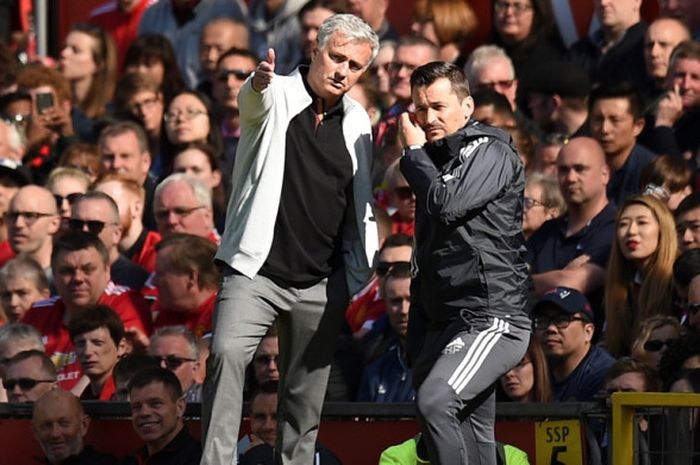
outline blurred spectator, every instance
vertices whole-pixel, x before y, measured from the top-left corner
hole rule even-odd
[[[369,75],[365,73],[358,81],[346,94],[357,101],[367,112],[370,119],[370,123],[374,126],[378,123],[381,118],[381,109],[378,95],[374,86],[375,84]]]
[[[52,171],[47,180],[45,186],[52,193],[56,203],[56,206],[63,222],[70,217],[71,207],[78,199],[87,192],[91,182],[87,175],[82,171],[76,168],[58,167]]]
[[[700,276],[695,276],[690,282],[688,286],[687,303],[687,323],[688,327],[696,331],[700,331]]]
[[[599,308],[607,263],[613,237],[615,208],[606,198],[606,188],[609,178],[609,172],[602,149],[595,140],[588,138],[574,138],[562,148],[558,158],[558,176],[559,184],[567,209],[564,215],[544,223],[528,240],[528,260],[536,294],[541,295],[553,286],[573,287],[593,299],[596,323],[602,327],[603,319]]]
[[[8,323],[0,328],[0,381],[4,376],[4,369],[7,361],[15,355],[22,351],[35,350],[43,352],[44,348],[40,334],[33,326],[20,323]],[[6,391],[0,382],[0,403],[7,401]]]
[[[169,102],[176,94],[184,89],[185,85],[178,64],[173,47],[167,38],[159,34],[143,34],[136,38],[129,47],[126,54],[124,66],[124,73],[129,74],[139,73],[143,75],[158,87],[164,98],[164,102]]]
[[[150,0],[111,0],[95,8],[90,14],[89,22],[100,27],[110,34],[115,44],[118,60],[117,69],[122,70],[126,52],[132,41],[136,38],[139,24],[142,16]]]
[[[307,0],[252,0],[250,4],[248,21],[250,37],[250,48],[261,60],[266,57],[269,48],[273,48],[275,52],[275,72],[282,75],[288,75],[300,61],[302,56],[298,41],[300,34],[300,27],[298,15]]]
[[[553,395],[551,386],[550,375],[546,357],[538,339],[533,336],[530,340],[527,351],[525,355],[518,365],[513,368],[500,378],[500,386],[508,400],[518,402],[549,402],[553,401]]]
[[[199,48],[200,65],[203,72],[203,79],[200,83],[197,89],[211,98],[213,97],[212,90],[213,83],[216,78],[217,64],[220,58],[224,53],[233,48],[246,49],[249,47],[248,27],[246,23],[228,18],[215,18],[210,21],[204,26],[202,30]]]
[[[693,161],[697,169],[698,160],[693,158],[697,153],[700,146],[700,140],[697,136],[700,129],[700,77],[700,42],[694,41],[688,41],[678,45],[671,54],[668,75],[666,82],[666,92],[657,103],[652,142],[651,148],[658,153],[664,153]]]
[[[90,418],[84,414],[83,408],[78,398],[74,395],[64,391],[56,389],[44,394],[34,403],[31,422],[34,436],[46,456],[46,462],[52,465],[85,464],[116,465],[118,462],[116,458],[110,455],[97,452],[89,445],[84,445],[84,437],[87,433],[90,423]]]
[[[161,152],[161,140],[164,136],[163,125],[163,119],[165,104],[163,95],[158,84],[144,74],[138,73],[126,74],[118,83],[114,100],[116,112],[130,119],[134,119],[140,123],[145,131],[148,139],[148,150],[151,155],[150,173],[155,177],[160,176],[164,168],[163,163],[164,156]]]
[[[167,139],[164,152],[169,156],[173,155],[173,148],[178,145],[194,142],[201,142],[208,143],[221,158],[223,151],[223,144],[220,130],[216,123],[210,100],[204,95],[196,91],[183,91],[176,95],[170,102],[164,117]],[[165,159],[166,166],[172,159]]]
[[[191,436],[183,421],[186,404],[178,378],[171,372],[161,368],[155,368],[136,373],[129,384],[129,398],[132,415],[132,425],[137,435],[145,442],[145,446],[123,462],[123,465],[150,463],[171,463],[198,464],[201,456],[201,444]]]
[[[682,42],[690,40],[690,31],[684,20],[668,17],[663,17],[656,20],[650,24],[646,32],[644,40],[644,56],[647,76],[651,78],[653,85],[651,92],[651,96],[655,97],[663,91],[668,73],[670,56],[675,47]]]
[[[674,317],[666,315],[653,315],[640,322],[638,333],[631,346],[631,355],[634,360],[645,364],[655,370],[659,369],[661,358],[671,344],[680,337],[682,333],[682,329],[678,320]]]
[[[115,392],[115,385],[112,373],[117,362],[126,350],[124,326],[119,316],[109,307],[102,305],[98,305],[73,315],[68,324],[69,334],[75,348],[75,353],[82,372],[89,380],[89,384],[80,395],[81,400],[110,400]]]
[[[434,43],[439,49],[440,60],[453,63],[462,69],[467,58],[463,53],[464,46],[475,32],[478,26],[478,18],[470,5],[462,0],[417,0],[414,6],[414,19],[411,29],[414,35],[420,36]]]
[[[122,235],[120,212],[116,203],[109,195],[98,191],[90,191],[74,202],[71,209],[71,216],[68,222],[69,229],[83,231],[97,236],[103,243],[108,253],[110,268],[110,278],[113,283],[136,290],[140,290],[148,277],[148,272],[127,258],[119,252],[119,246]]]
[[[217,106],[217,123],[221,130],[225,151],[225,159],[229,168],[233,165],[235,158],[235,153],[240,135],[240,123],[238,99],[238,94],[246,79],[255,69],[258,62],[257,58],[250,50],[234,48],[221,55],[217,64],[216,78],[214,79],[212,93]]]
[[[97,135],[93,133],[93,121],[104,116],[107,111],[107,104],[112,100],[117,77],[117,57],[114,42],[104,29],[94,25],[84,23],[73,24],[65,40],[65,45],[60,54],[61,69],[65,78],[70,82],[74,107],[80,111],[74,117],[74,128],[83,140],[94,141]],[[87,117],[87,121],[82,120]]]
[[[527,90],[528,104],[533,120],[544,133],[556,133],[571,137],[575,135],[582,135],[588,131],[586,124],[588,116],[588,97],[591,91],[591,84],[584,70],[576,64],[564,61],[551,61],[540,65],[531,74],[532,80]]]
[[[640,178],[640,186],[643,194],[649,194],[653,195],[666,204],[670,211],[674,212],[682,201],[693,192],[693,173],[687,162],[681,159],[667,155],[663,155],[653,159],[642,172]]]
[[[110,400],[123,402],[128,401],[128,393],[129,395],[128,385],[135,374],[142,370],[159,367],[159,362],[149,355],[132,353],[127,354],[118,361],[113,370],[112,376],[114,377],[115,391],[113,398]]]
[[[386,190],[389,203],[391,209],[395,210],[391,217],[392,225],[391,234],[405,234],[413,238],[414,232],[416,204],[416,197],[408,183],[402,174],[399,167],[399,160],[395,160],[386,170],[384,183]]]
[[[240,3],[227,0],[162,0],[149,6],[144,13],[139,26],[139,35],[150,33],[161,34],[167,38],[176,52],[177,62],[188,87],[194,89],[202,79],[202,73],[199,57],[200,33],[205,25],[215,18],[229,18],[240,21],[244,19]]]
[[[0,157],[13,160],[21,163],[25,153],[26,148],[24,144],[24,136],[20,132],[19,126],[12,121],[3,118],[0,121]]]
[[[375,274],[366,286],[352,298],[351,302],[346,311],[345,316],[351,331],[356,338],[360,339],[371,330],[375,321],[385,313],[385,305],[380,290],[384,278],[391,267],[400,263],[409,263],[411,259],[413,244],[412,238],[405,234],[396,234],[388,237],[383,243],[377,254],[377,261],[375,265]]]
[[[258,391],[252,399],[250,415],[251,440],[246,446],[246,450],[238,450],[242,454],[239,460],[239,465],[273,465],[273,449],[276,445],[277,431],[277,397],[276,389],[272,386]],[[315,448],[314,465],[341,465],[340,460],[327,448],[317,442]]]
[[[249,379],[249,385],[255,388],[258,388],[268,383],[279,381],[279,344],[276,325],[273,325],[261,340],[255,352],[253,360],[253,379]]]
[[[659,4],[661,8],[661,14],[670,16],[680,20],[686,23],[690,26],[693,37],[696,40],[700,39],[700,5],[696,2],[685,0],[659,0]]]
[[[28,93],[31,97],[31,111],[26,130],[26,141],[27,152],[24,163],[31,168],[35,183],[43,184],[50,171],[54,168],[60,155],[73,143],[79,140],[75,133],[76,121],[80,118],[76,109],[72,108],[72,100],[70,84],[60,71],[38,64],[25,66],[17,78],[17,84],[20,91]]]
[[[319,27],[327,19],[337,13],[347,13],[347,6],[345,0],[308,0],[301,8],[298,13],[300,32],[301,64],[308,64],[311,60],[311,51],[316,42]]]
[[[202,384],[196,380],[200,375],[200,366],[198,345],[195,336],[185,326],[167,326],[157,329],[151,339],[148,352],[158,365],[173,372],[179,380],[186,402],[201,402],[202,396]]]
[[[615,222],[615,236],[608,265],[605,287],[605,319],[607,328],[605,334],[606,348],[616,357],[628,355],[631,347],[633,338],[640,322],[655,314],[673,315],[673,305],[674,295],[672,270],[678,251],[672,215],[661,201],[649,195],[628,197],[618,212]]]
[[[632,81],[639,86],[646,84],[643,50],[644,36],[648,25],[641,20],[640,9],[642,1],[637,0],[594,0],[596,18],[600,21],[600,28],[591,36],[581,39],[570,48],[570,59],[586,68],[593,83],[608,82]]]
[[[8,226],[5,215],[12,199],[19,189],[30,182],[28,170],[19,163],[13,160],[0,158],[0,213],[2,216],[0,219],[0,266],[9,259],[13,257],[14,253],[9,242]]]
[[[412,383],[412,375],[406,356],[406,341],[409,319],[411,274],[410,263],[398,263],[389,268],[382,284],[381,293],[385,304],[389,327],[384,332],[383,351],[376,354],[378,358],[363,368],[357,400],[367,402],[412,402],[416,396]]]
[[[28,93],[21,91],[14,91],[6,94],[0,93],[0,113],[5,119],[8,122],[15,126],[20,136],[23,147],[26,141],[27,129],[32,111],[32,98]],[[13,84],[16,88],[16,80],[18,76],[13,76]]]
[[[661,392],[661,383],[658,377],[656,370],[647,365],[630,358],[624,357],[616,361],[609,369],[607,374],[604,388],[609,395],[615,392]]]
[[[494,12],[493,17],[494,43],[504,49],[512,61],[515,70],[515,74],[523,87],[528,88],[531,83],[535,83],[537,79],[530,75],[544,62],[550,61],[561,58],[565,54],[565,49],[556,29],[552,8],[549,0],[497,0],[493,2]]]
[[[154,210],[159,233],[163,238],[175,233],[185,233],[207,238],[218,245],[220,238],[214,227],[211,189],[197,178],[181,173],[176,173],[169,176],[160,183],[155,191]]]
[[[145,196],[142,222],[149,229],[155,229],[155,220],[153,214],[153,203],[156,181],[149,173],[152,160],[146,136],[142,128],[133,122],[118,122],[105,127],[100,134],[99,148],[102,167],[101,172],[105,174],[119,173],[138,182],[145,189]]]
[[[535,146],[533,158],[528,166],[529,172],[538,172],[546,175],[557,176],[558,172],[557,162],[559,153],[562,147],[569,141],[569,137],[565,135],[557,133],[552,133],[543,135]]]
[[[58,296],[48,300],[36,303],[24,316],[22,321],[36,327],[41,334],[46,346],[46,352],[54,361],[59,373],[59,381],[64,389],[71,389],[80,378],[80,369],[75,360],[75,351],[68,332],[67,323],[73,315],[99,304],[111,307],[121,318],[127,333],[128,349],[147,347],[150,330],[150,307],[136,291],[129,291],[110,282],[108,253],[102,242],[96,236],[80,231],[69,231],[60,235],[55,243],[51,261]]]
[[[514,114],[511,106],[507,98],[502,94],[494,90],[487,88],[483,88],[473,93],[472,96],[474,100],[475,106],[472,118],[486,124],[507,130],[516,126]]]
[[[621,206],[627,197],[641,193],[640,176],[645,167],[657,156],[643,146],[637,143],[637,139],[644,126],[644,118],[643,97],[630,81],[600,85],[592,91],[589,100],[589,110],[591,134],[603,149],[610,172],[610,179],[607,186],[608,199]]]
[[[93,187],[94,191],[103,193],[111,197],[118,204],[122,234],[119,244],[119,251],[126,257],[150,273],[155,270],[155,246],[161,239],[159,234],[154,231],[150,231],[144,227],[142,220],[144,205],[145,190],[138,182],[121,174],[107,174],[98,180]]]
[[[44,188],[34,185],[29,185],[19,189],[12,199],[9,207],[5,213],[5,221],[8,231],[10,246],[15,254],[23,253],[36,261],[44,270],[51,285],[53,278],[50,267],[51,263],[52,245],[53,236],[58,232],[60,224],[56,203],[51,192]]]
[[[700,191],[690,195],[680,202],[674,213],[678,244],[681,252],[693,249],[700,248]]]
[[[527,239],[547,221],[558,217],[566,211],[566,205],[563,198],[556,178],[539,173],[527,174],[524,194],[523,215],[523,233]]]
[[[62,153],[58,163],[59,167],[75,168],[84,172],[89,178],[91,183],[96,180],[100,169],[100,158],[96,145],[77,142],[72,144]]]
[[[217,230],[223,231],[226,211],[226,201],[228,197],[224,184],[224,180],[221,165],[221,160],[210,145],[202,142],[191,142],[177,147],[173,155],[172,173],[183,173],[199,179],[212,190],[212,204]]]
[[[686,308],[688,293],[688,288],[692,279],[700,274],[700,249],[691,249],[683,251],[679,257],[674,261],[673,270],[673,278],[676,291],[677,301],[677,306],[681,308]]]
[[[39,350],[29,350],[18,353],[5,362],[3,384],[7,394],[8,402],[34,402],[43,394],[55,388],[57,383],[57,375],[56,370],[50,358],[43,352]]]
[[[49,283],[43,270],[37,262],[25,255],[20,255],[6,263],[0,270],[0,301],[9,323],[17,323],[35,302],[48,298],[50,294]]]
[[[386,13],[389,6],[390,0],[348,0],[349,12],[358,16],[370,25],[377,35],[380,41],[387,40],[397,41],[399,36],[395,29],[389,22],[386,16]]]
[[[671,344],[661,360],[659,371],[660,377],[664,385],[664,390],[668,390],[673,382],[682,376],[685,370],[690,370],[700,368],[700,337],[696,331],[689,331]]]
[[[558,401],[591,401],[603,385],[607,371],[614,362],[613,356],[597,345],[591,343],[595,329],[591,307],[584,295],[574,289],[559,287],[546,292],[533,308],[535,335],[541,343],[550,368],[554,398]]]
[[[395,101],[395,97],[391,92],[389,68],[394,58],[396,43],[392,41],[381,41],[377,56],[370,66],[369,70],[373,79],[378,96],[382,112],[391,108]]]
[[[210,240],[194,235],[177,233],[168,235],[156,246],[157,253],[155,275],[155,284],[158,291],[158,300],[152,311],[157,314],[154,324],[155,328],[176,325],[183,325],[199,339],[212,331],[212,315],[220,278],[218,269],[214,262],[216,247]]]

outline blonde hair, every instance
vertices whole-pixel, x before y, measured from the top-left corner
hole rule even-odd
[[[650,339],[652,331],[665,326],[671,326],[677,331],[679,338],[683,333],[682,328],[677,318],[669,315],[654,315],[640,322],[636,337],[631,348],[631,354],[632,358],[640,362],[651,365],[648,353],[644,348],[644,344]]]
[[[615,236],[611,250],[606,278],[604,303],[607,329],[605,336],[606,347],[614,357],[618,357],[625,354],[631,346],[633,335],[639,322],[655,314],[670,314],[672,309],[673,293],[673,265],[678,253],[677,241],[673,217],[664,203],[650,195],[641,195],[628,198],[619,210],[615,220]],[[632,205],[641,205],[647,207],[659,224],[658,246],[643,269],[638,270],[636,265],[623,256],[617,236],[617,228],[622,214]],[[642,272],[643,278],[636,308],[632,308],[630,288],[638,271]]]

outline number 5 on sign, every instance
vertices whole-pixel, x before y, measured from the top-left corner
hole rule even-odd
[[[583,461],[582,452],[580,423],[576,420],[568,420],[564,421],[548,421],[535,423],[536,443],[536,465],[582,465]]]

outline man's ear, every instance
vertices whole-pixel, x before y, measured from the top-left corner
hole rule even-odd
[[[475,108],[475,104],[473,99],[471,96],[467,96],[462,100],[461,105],[464,116],[465,116],[465,120],[469,120],[471,117],[473,113]]]

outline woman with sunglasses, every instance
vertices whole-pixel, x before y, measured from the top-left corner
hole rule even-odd
[[[667,315],[655,315],[646,319],[640,323],[638,333],[632,345],[631,350],[632,358],[649,366],[657,370],[659,369],[661,358],[671,344],[682,335],[682,329],[680,323],[675,317]]]
[[[86,193],[91,183],[89,177],[82,171],[76,168],[64,167],[60,167],[53,170],[50,174],[45,186],[53,195],[63,223],[70,217],[72,204]]]
[[[673,315],[673,264],[678,254],[674,218],[664,203],[650,195],[641,195],[628,198],[619,210],[615,222],[615,238],[613,242],[606,276],[604,304],[607,329],[604,336],[607,349],[615,357],[629,355],[633,336],[641,321],[655,314]]]

